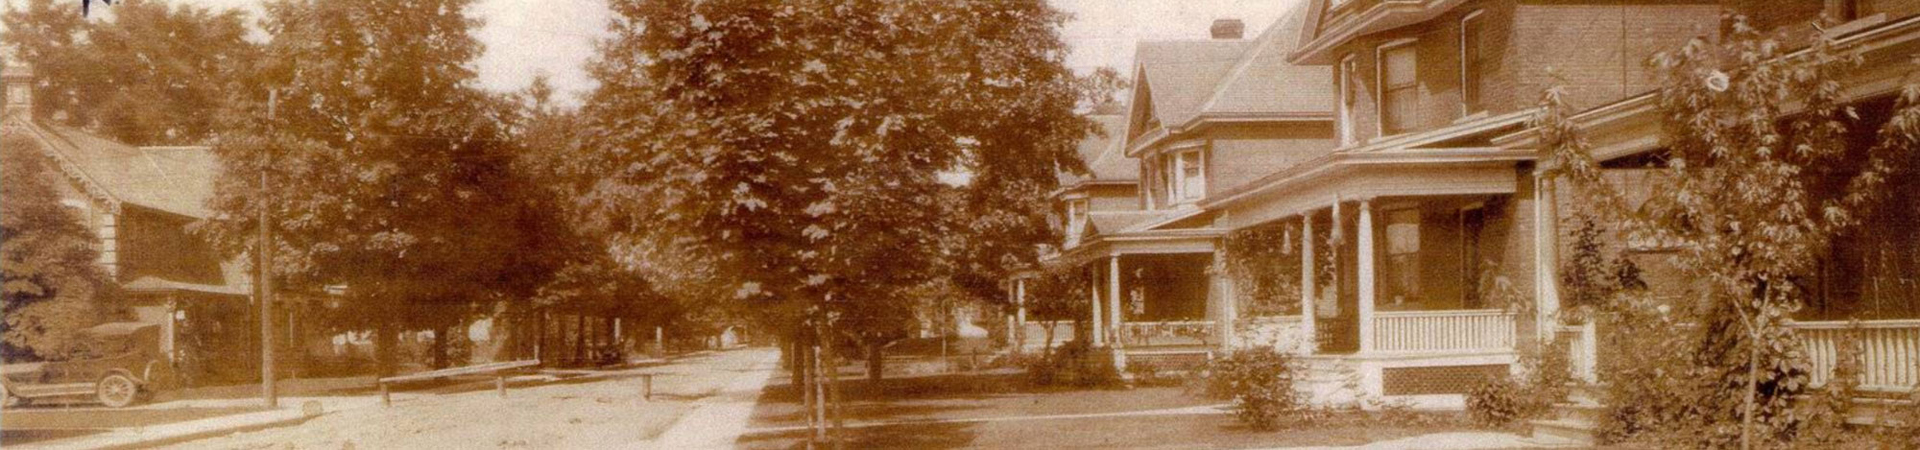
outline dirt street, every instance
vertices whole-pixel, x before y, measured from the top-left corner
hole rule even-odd
[[[666,365],[619,372],[603,376],[512,388],[504,400],[490,390],[412,398],[389,407],[371,406],[329,413],[296,426],[243,433],[181,444],[173,448],[216,449],[297,448],[600,448],[643,446],[696,406],[694,401],[715,395],[738,377],[757,373],[748,369],[769,359],[773,349],[759,348],[692,356]],[[653,401],[642,401],[640,373],[657,373]]]

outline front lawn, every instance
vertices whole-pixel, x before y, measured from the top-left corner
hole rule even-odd
[[[1092,390],[1067,390],[1030,385],[1022,373],[1000,371],[887,379],[875,386],[860,378],[842,380],[851,448],[1034,448],[1038,447],[1213,448],[1252,448],[1298,446],[1352,445],[1469,428],[1462,413],[1339,413],[1311,427],[1263,433],[1242,427],[1218,401],[1191,394],[1181,387]],[[768,449],[803,447],[807,432],[797,391],[781,379],[767,389],[752,419],[749,432],[738,443],[741,448]]]

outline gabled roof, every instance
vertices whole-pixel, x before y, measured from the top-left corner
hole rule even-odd
[[[1233,70],[1240,58],[1252,44],[1250,40],[1180,40],[1176,41],[1148,41],[1138,43],[1135,59],[1137,67],[1137,87],[1145,90],[1147,99],[1135,98],[1136,102],[1145,100],[1161,123],[1170,126],[1184,123],[1193,118],[1214,93],[1216,86]]]
[[[1090,173],[1086,176],[1082,176],[1064,172],[1059,173],[1060,186],[1068,187],[1087,182],[1129,182],[1137,180],[1139,169],[1137,164],[1126,158],[1120,148],[1121,138],[1125,132],[1125,116],[1113,114],[1088,115],[1105,134],[1090,134],[1079,143],[1078,152],[1081,159],[1085,162]]]
[[[1212,120],[1239,121],[1332,121],[1334,97],[1330,68],[1289,62],[1290,52],[1299,44],[1308,13],[1301,4],[1282,16],[1252,40],[1164,41],[1139,43],[1132,116],[1136,118],[1126,150],[1130,156],[1155,142]],[[1149,115],[1158,120],[1159,128],[1145,126]]]
[[[1288,62],[1289,53],[1297,46],[1307,14],[1303,8],[1296,7],[1284,15],[1255,39],[1201,109],[1202,114],[1229,116],[1310,115],[1330,115],[1335,101],[1330,72],[1327,66],[1298,65]]]
[[[77,178],[111,202],[130,204],[194,218],[210,218],[211,212],[205,204],[212,197],[214,181],[218,174],[218,161],[208,147],[134,147],[82,131],[64,127],[43,125],[20,119],[24,126],[8,128],[25,130],[44,144],[45,149],[69,177]]]

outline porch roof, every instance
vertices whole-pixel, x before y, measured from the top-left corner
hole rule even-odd
[[[1478,147],[1472,148],[1405,150],[1358,153],[1333,153],[1283,171],[1246,189],[1202,204],[1203,208],[1225,210],[1231,227],[1243,227],[1298,214],[1331,205],[1344,199],[1363,199],[1388,196],[1424,196],[1516,193],[1521,182],[1514,163],[1533,160],[1537,157],[1533,151]]]
[[[1227,228],[1203,228],[1169,229],[1125,232],[1099,235],[1072,248],[1063,251],[1042,264],[1077,266],[1103,257],[1129,255],[1152,254],[1209,253],[1214,251],[1215,240],[1227,234]]]

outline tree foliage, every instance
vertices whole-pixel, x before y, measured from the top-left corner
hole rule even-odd
[[[1073,145],[1092,125],[1075,114],[1076,80],[1064,67],[1065,47],[1057,32],[1065,16],[1038,1],[961,2],[848,0],[750,1],[613,1],[612,37],[589,68],[602,85],[586,102],[589,147],[600,149],[608,175],[594,190],[591,203],[622,240],[681,250],[705,268],[694,275],[724,289],[718,295],[765,313],[797,317],[804,305],[823,300],[841,310],[864,308],[863,303],[895,301],[895,290],[924,282],[934,274],[951,210],[940,207],[943,171],[965,171],[974,175],[968,190],[981,201],[1050,190],[1056,166],[1077,165]]]
[[[470,33],[479,23],[467,14],[468,0],[442,0],[413,2],[284,0],[268,3],[263,27],[270,36],[264,61],[250,76],[260,82],[256,89],[235,93],[215,151],[224,163],[212,205],[219,215],[201,228],[221,247],[236,255],[254,246],[257,213],[265,206],[276,236],[276,270],[296,286],[345,285],[356,318],[349,328],[401,326],[441,329],[453,325],[475,302],[528,298],[575,249],[554,204],[558,199],[515,165],[521,148],[512,132],[515,106],[509,99],[478,90],[471,66],[483,49]],[[268,120],[270,91],[277,92],[278,104]],[[264,172],[270,189],[258,189]]]
[[[98,239],[73,211],[62,204],[53,183],[62,181],[36,143],[22,136],[9,136],[0,140],[0,196],[0,254],[0,272],[3,276],[4,310],[4,332],[0,332],[0,360],[13,361],[61,358],[81,349],[83,341],[77,332],[101,321],[113,312],[113,282],[98,264]]]
[[[1718,42],[1700,38],[1677,50],[1659,54],[1652,62],[1661,84],[1656,96],[1667,160],[1654,179],[1659,188],[1642,205],[1628,205],[1618,189],[1607,184],[1587,142],[1573,124],[1558,90],[1548,91],[1537,125],[1553,163],[1551,175],[1567,177],[1601,195],[1593,197],[1634,239],[1677,244],[1676,264],[1700,283],[1697,300],[1675,305],[1700,328],[1684,344],[1692,347],[1687,369],[1667,372],[1686,381],[1643,385],[1690,385],[1685,409],[1667,423],[1698,423],[1691,446],[1790,440],[1800,419],[1792,413],[1791,400],[1808,388],[1807,364],[1786,324],[1808,296],[1801,283],[1838,234],[1860,223],[1883,200],[1881,188],[1889,177],[1911,169],[1920,135],[1920,86],[1903,88],[1891,121],[1865,145],[1849,145],[1849,124],[1858,121],[1840,81],[1857,69],[1861,58],[1840,48],[1826,36],[1815,35],[1806,53],[1795,53],[1739,16],[1730,16]]]
[[[250,66],[256,62],[260,49],[245,40],[248,31],[243,14],[237,10],[221,10],[189,5],[174,5],[158,0],[130,0],[114,3],[111,16],[83,17],[74,2],[59,0],[28,0],[4,13],[5,31],[0,38],[16,48],[15,56],[33,67],[37,80],[33,107],[37,118],[85,128],[133,145],[173,145],[202,143],[214,134],[226,93],[241,85]]]

